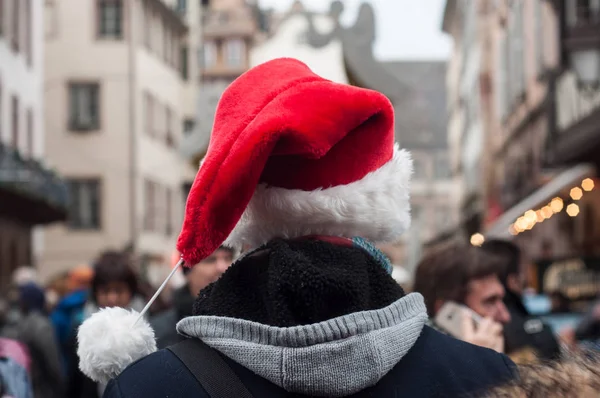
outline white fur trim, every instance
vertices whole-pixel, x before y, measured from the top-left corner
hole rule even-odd
[[[224,244],[236,247],[246,245],[257,247],[276,237],[291,238],[316,234],[321,235],[351,237],[359,236],[377,243],[391,242],[397,239],[410,225],[409,183],[412,172],[412,159],[407,151],[399,149],[396,144],[392,159],[378,169],[368,174],[360,180],[349,184],[311,191],[293,190],[267,186],[263,183],[258,186],[249,204],[238,223]]]
[[[154,332],[146,320],[142,318],[136,324],[139,314],[134,310],[129,311],[122,308],[115,307],[102,309],[83,322],[78,331],[78,348],[77,352],[80,361],[79,366],[82,372],[96,382],[106,383],[111,379],[116,377],[130,364],[152,353],[157,350]]]

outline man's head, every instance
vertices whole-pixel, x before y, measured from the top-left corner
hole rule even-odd
[[[501,260],[503,269],[499,276],[501,282],[505,287],[505,288],[518,295],[522,295],[525,282],[525,276],[523,270],[521,258],[521,252],[518,246],[508,241],[500,240],[491,240],[485,242],[482,246],[482,250],[495,256]]]
[[[221,246],[212,254],[193,267],[191,268],[184,268],[184,273],[186,277],[190,291],[194,296],[198,294],[198,292],[211,283],[217,280],[224,271],[230,266],[233,261],[234,254],[233,249],[223,246]]]
[[[501,260],[475,247],[468,245],[452,244],[434,250],[425,256],[418,266],[415,277],[414,290],[423,294],[430,316],[435,316],[444,303],[451,301],[465,305],[483,317],[489,317],[500,323],[506,323],[510,321],[510,316],[503,302],[504,290],[498,276],[502,269]]]

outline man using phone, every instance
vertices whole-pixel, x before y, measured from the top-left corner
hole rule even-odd
[[[504,334],[506,353],[517,362],[528,362],[539,358],[547,360],[557,359],[560,355],[560,347],[549,325],[544,324],[540,319],[530,314],[523,304],[523,291],[526,284],[521,251],[518,246],[508,241],[498,240],[489,240],[482,245],[482,249],[491,255],[499,257],[503,262],[503,271],[500,275],[500,280],[506,291],[504,302],[511,316],[511,321],[504,327]]]
[[[504,344],[502,336],[503,325],[510,321],[510,315],[503,301],[505,291],[498,276],[502,270],[502,262],[498,258],[470,245],[451,244],[433,250],[424,257],[416,270],[414,289],[424,296],[432,326],[446,333],[465,341],[502,352]],[[448,308],[453,306],[461,309],[449,312]]]

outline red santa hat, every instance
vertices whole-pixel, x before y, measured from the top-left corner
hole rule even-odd
[[[187,201],[185,218],[177,247],[186,266],[191,267],[209,255],[224,243],[236,247],[247,246],[256,247],[276,237],[293,238],[308,235],[362,237],[377,243],[396,240],[409,226],[409,181],[412,165],[409,155],[394,144],[394,116],[392,104],[384,95],[370,90],[331,82],[316,75],[305,64],[293,59],[275,59],[252,69],[233,82],[224,93],[218,106],[209,148],[197,174]],[[115,376],[129,363],[156,349],[151,328],[138,314],[119,309],[102,310],[84,323],[79,332],[80,368],[93,379],[102,381]],[[102,340],[104,349],[96,345]],[[117,330],[127,331],[117,336]]]
[[[394,145],[394,120],[392,103],[383,95],[370,90],[331,82],[316,75],[304,64],[294,59],[285,58],[271,61],[252,69],[233,82],[224,93],[218,106],[208,150],[193,184],[188,198],[183,228],[177,245],[187,266],[192,266],[210,254],[223,243],[235,246],[247,245],[255,247],[276,237],[292,238],[312,234],[352,237],[360,236],[375,242],[383,242],[395,240],[410,225],[408,185],[412,167],[409,155]]]

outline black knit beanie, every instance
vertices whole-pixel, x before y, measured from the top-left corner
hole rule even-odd
[[[389,305],[404,295],[402,288],[395,282],[379,261],[366,251],[358,247],[346,247],[320,241],[289,241],[278,239],[270,242],[260,250],[243,258],[230,267],[219,280],[201,291],[194,305],[194,315],[208,315],[240,318],[273,326],[284,327],[311,324],[355,312],[378,309]]]

